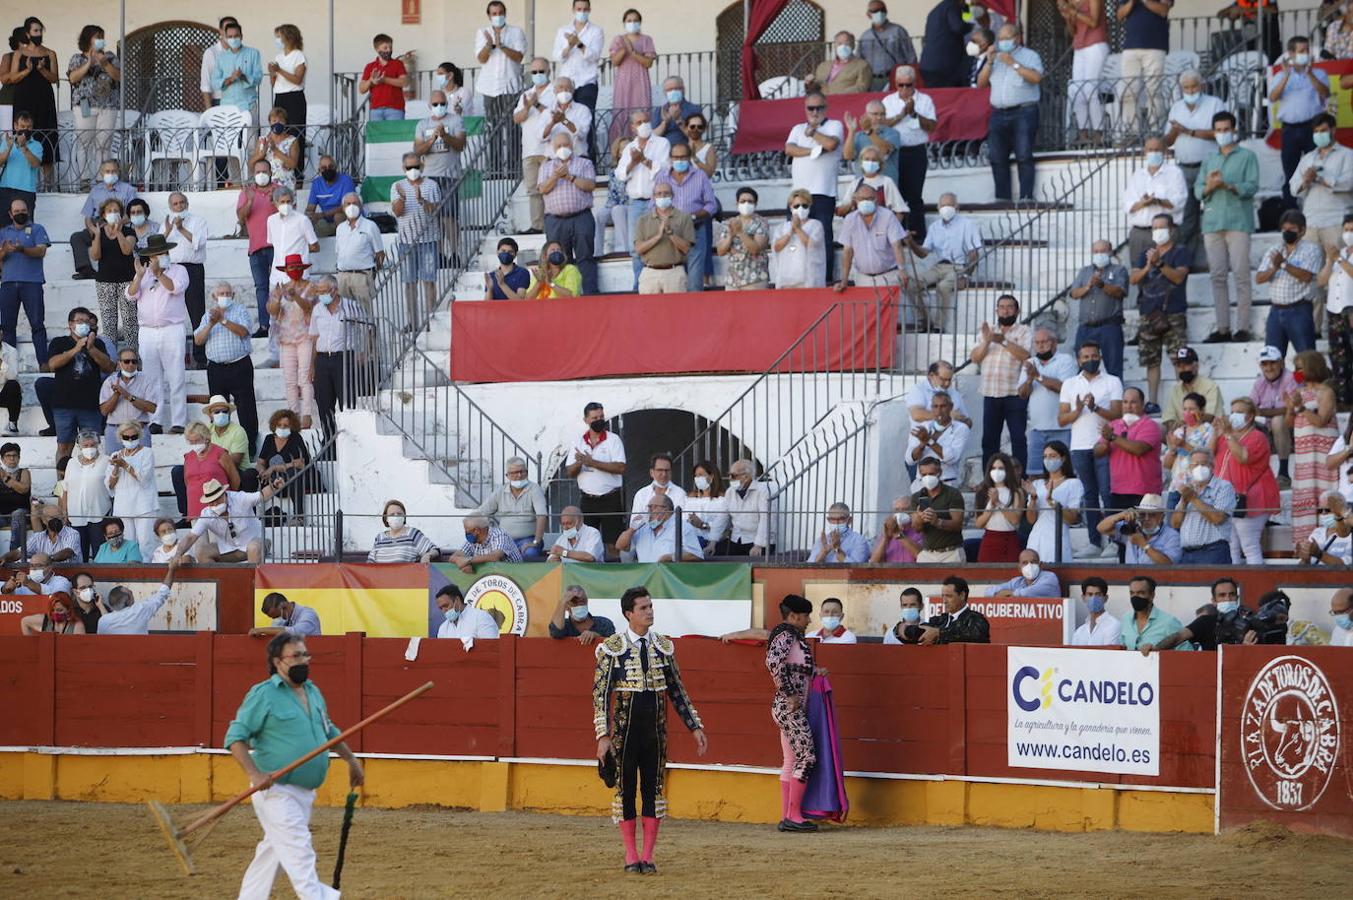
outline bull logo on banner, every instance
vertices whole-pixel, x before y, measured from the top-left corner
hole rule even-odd
[[[504,575],[494,574],[482,577],[473,583],[465,593],[466,604],[493,613],[501,614],[502,618],[499,624],[501,634],[526,635],[529,617],[529,609],[526,595],[514,581]]]
[[[1255,677],[1245,696],[1241,725],[1241,745],[1248,779],[1261,800],[1275,810],[1298,811],[1309,809],[1321,798],[1332,777],[1340,746],[1340,725],[1337,700],[1323,671],[1310,660],[1296,656],[1283,656],[1270,661]]]

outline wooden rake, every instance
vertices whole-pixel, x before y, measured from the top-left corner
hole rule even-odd
[[[146,800],[151,813],[186,876],[194,874],[194,866],[191,853],[207,836],[222,816],[258,791],[266,788],[281,778],[378,720],[433,688],[434,682],[428,682],[350,727],[310,752],[267,776],[265,781],[242,792],[236,796],[208,811],[182,827],[176,826],[167,808],[155,800]],[[196,833],[196,837],[190,843],[185,839]]]

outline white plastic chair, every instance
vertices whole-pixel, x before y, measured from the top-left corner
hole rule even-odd
[[[226,159],[226,179],[238,183],[242,181],[249,148],[249,137],[253,132],[252,116],[247,112],[232,106],[217,106],[202,112],[199,123],[201,130],[198,147],[199,151],[199,181],[211,183],[212,169],[217,159]]]
[[[760,95],[764,98],[784,99],[804,96],[805,92],[803,81],[792,76],[777,76],[765,80],[759,84]]]
[[[199,115],[188,110],[173,109],[155,112],[146,117],[145,170],[149,190],[179,189],[192,177],[195,160],[195,150]]]

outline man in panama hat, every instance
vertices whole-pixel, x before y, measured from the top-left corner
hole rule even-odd
[[[168,241],[163,234],[153,233],[137,246],[134,261],[134,275],[126,290],[127,297],[137,304],[138,342],[145,382],[151,387],[147,399],[157,404],[150,428],[152,434],[161,434],[167,421],[171,434],[183,434],[186,425],[187,409],[185,365],[185,328],[188,318],[185,295],[189,282],[188,272],[182,265],[169,262],[166,254],[178,244]]]

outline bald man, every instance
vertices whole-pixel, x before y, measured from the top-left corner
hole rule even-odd
[[[1337,591],[1331,599],[1330,608],[1333,624],[1330,646],[1353,647],[1353,588],[1345,588]]]

